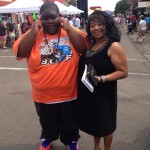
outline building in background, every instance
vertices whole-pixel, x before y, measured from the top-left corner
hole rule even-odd
[[[138,8],[137,10],[138,4],[138,0],[129,0],[127,1],[128,7],[128,11],[127,9],[126,14],[133,14],[137,16],[138,16]]]
[[[139,14],[149,14],[150,16],[150,0],[138,0],[138,7],[137,7],[139,11]]]
[[[133,14],[138,15],[143,14],[147,15],[145,14],[150,14],[150,0],[128,0],[129,10],[128,10],[130,15],[132,12]]]

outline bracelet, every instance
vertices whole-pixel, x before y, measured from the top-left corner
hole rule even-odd
[[[100,76],[102,84],[103,83],[107,82],[106,81],[106,79],[104,75],[103,75],[101,76]]]

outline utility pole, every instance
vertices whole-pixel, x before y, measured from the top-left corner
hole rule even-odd
[[[81,17],[85,18],[86,21],[88,18],[88,0],[77,0],[77,8],[78,8],[84,11],[84,13],[81,13]]]

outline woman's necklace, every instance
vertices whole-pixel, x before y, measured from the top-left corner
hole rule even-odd
[[[105,49],[105,48],[108,44],[108,40],[102,47],[97,50],[91,50],[92,46],[93,46],[93,44],[88,48],[90,49],[87,49],[86,53],[86,57],[90,57],[98,53],[104,49]]]

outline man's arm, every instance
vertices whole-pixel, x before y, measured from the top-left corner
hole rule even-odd
[[[84,53],[86,50],[87,49],[86,42],[85,38],[81,35],[80,30],[75,28],[75,27],[69,25],[68,21],[64,20],[66,19],[61,18],[60,21],[62,23],[62,27],[67,33],[73,45],[77,51],[77,52],[82,53]]]
[[[30,53],[35,42],[36,36],[38,33],[41,27],[41,22],[37,21],[39,22],[35,22],[32,27],[30,31],[26,34],[22,40],[20,41],[18,49],[17,57],[27,57]]]

